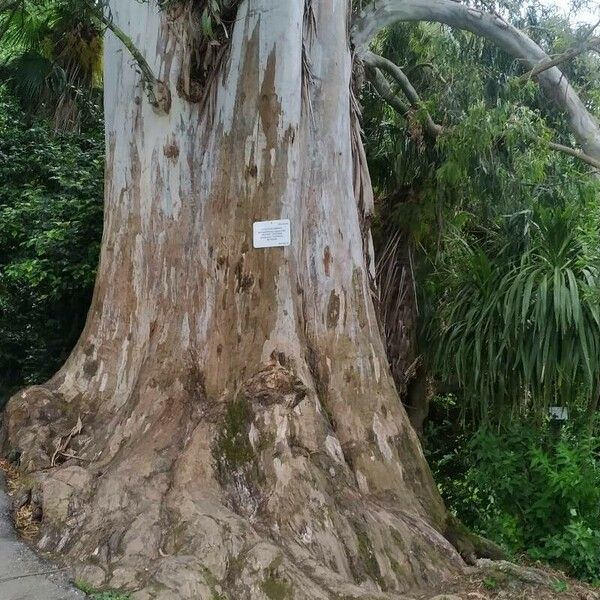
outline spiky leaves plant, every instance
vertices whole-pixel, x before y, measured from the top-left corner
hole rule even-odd
[[[447,239],[447,251],[432,275],[440,292],[435,309],[435,316],[425,327],[434,348],[432,366],[442,378],[460,385],[476,417],[499,419],[514,414],[534,411],[540,414],[552,403],[577,405],[583,401],[590,410],[596,408],[600,368],[600,274],[597,250],[586,248],[585,237],[598,232],[597,222],[585,223],[569,208],[539,209],[533,214],[526,212],[506,218],[505,223],[492,229],[453,232]]]

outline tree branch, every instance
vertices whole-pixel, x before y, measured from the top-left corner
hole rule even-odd
[[[391,106],[401,116],[405,118],[409,115],[411,106],[406,103],[398,96],[394,93],[388,82],[383,75],[378,69],[366,64],[365,67],[365,74],[368,80],[373,86],[381,98]]]
[[[385,58],[367,51],[363,56],[365,67],[365,73],[368,79],[382,99],[386,102],[404,118],[408,117],[412,109],[422,110],[422,101],[410,81],[399,66]],[[566,154],[579,160],[591,166],[600,172],[600,160],[590,156],[581,150],[553,142],[548,142],[548,147],[552,150]],[[434,140],[449,129],[434,122],[430,114],[425,111],[425,129]],[[391,74],[400,85],[411,104],[407,104],[395,94],[387,80],[381,72],[380,68]],[[539,143],[540,137],[532,135],[531,139]]]
[[[539,75],[543,72],[551,68],[573,59],[589,50],[600,49],[600,37],[596,37],[584,43],[574,47],[562,53],[554,58],[549,58],[543,61],[539,62],[537,66],[530,71],[519,78],[519,82],[525,82]]]
[[[422,102],[419,95],[408,78],[399,66],[387,59],[371,52],[365,52],[362,57],[365,64],[372,68],[383,70],[393,77],[399,85],[410,104],[412,108],[419,110],[423,108]],[[425,127],[429,134],[435,139],[443,130],[442,126],[435,123],[430,114],[425,111]],[[389,92],[393,94],[390,87]]]
[[[549,142],[549,147],[554,150],[569,155],[578,159],[593,167],[600,172],[600,161],[586,154],[582,151],[575,148],[552,142]]]
[[[466,30],[489,40],[511,55],[524,61],[532,69],[541,62],[549,59],[548,55],[532,40],[525,34],[509,24],[497,15],[492,15],[451,0],[378,0],[371,4],[354,19],[351,34],[358,56],[363,56],[371,39],[380,29],[399,21],[430,21],[442,23],[455,28]],[[554,66],[538,74],[540,83],[556,105],[566,113],[571,130],[587,156],[600,161],[600,127],[596,119],[591,115],[578,95],[558,68]]]
[[[96,16],[119,40],[128,50],[138,66],[140,70],[150,104],[159,112],[168,113],[171,105],[171,95],[167,85],[156,77],[146,59],[128,35],[115,23],[113,19],[108,17],[103,10],[94,4],[93,0],[84,0],[88,6]]]

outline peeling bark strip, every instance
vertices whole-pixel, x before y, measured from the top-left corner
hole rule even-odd
[[[158,115],[143,98],[144,88],[120,42],[110,34],[105,43],[107,158],[105,227],[98,281],[85,332],[64,368],[47,384],[18,393],[8,404],[6,423],[7,449],[17,449],[34,488],[28,497],[41,521],[40,549],[62,553],[76,568],[76,576],[95,586],[136,590],[134,600],[260,600],[401,599],[408,588],[434,583],[463,568],[460,558],[443,536],[446,514],[416,438],[393,385],[372,302],[363,243],[370,245],[367,223],[373,197],[352,102],[347,0],[311,0],[308,13],[303,0],[246,0],[240,4],[231,34],[230,50],[215,81],[211,112],[174,92],[169,114]],[[153,3],[112,1],[113,19],[143,54],[155,75],[173,91],[189,63],[190,42]],[[283,248],[252,249],[253,222],[290,218],[293,244]],[[79,435],[69,437],[69,455],[52,457],[57,443],[72,431],[81,415]],[[306,65],[310,65],[310,111],[306,110]]]
[[[498,16],[486,13],[459,3],[454,0],[378,0],[373,2],[356,17],[352,26],[352,39],[359,55],[365,52],[372,37],[384,27],[399,21],[432,21],[442,23],[455,28],[466,30],[488,39],[510,55],[523,60],[526,66],[532,69],[551,59],[533,40]],[[565,112],[574,135],[586,154],[593,159],[600,160],[600,127],[598,121],[589,112],[562,72],[555,66],[538,73],[537,76],[545,91],[555,104]]]

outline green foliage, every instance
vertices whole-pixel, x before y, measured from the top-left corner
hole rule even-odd
[[[374,236],[381,256],[393,258],[378,263],[382,298],[396,299],[408,274],[397,266],[395,249],[400,234],[409,241],[422,327],[419,346],[432,377],[460,392],[461,404],[481,420],[507,420],[513,413],[542,412],[550,404],[587,404],[592,412],[597,400],[600,353],[598,224],[600,184],[588,174],[590,168],[551,150],[548,143],[552,138],[572,146],[568,125],[534,83],[516,84],[523,67],[487,42],[468,33],[428,24],[394,26],[375,41],[375,50],[402,65],[423,99],[424,106],[446,130],[437,140],[429,139],[420,124],[418,111],[405,120],[367,91],[364,96],[367,149],[376,190],[386,201],[380,201]],[[535,3],[507,3],[499,7],[550,51],[569,48],[582,33]],[[600,71],[598,62],[582,56],[565,67],[591,109],[599,112]],[[394,324],[385,323],[388,340],[395,337]],[[402,338],[404,324],[399,321],[397,338]]]
[[[429,427],[428,438],[436,444],[430,447],[430,461],[447,503],[460,519],[477,532],[503,545],[513,554],[527,553],[531,558],[545,561],[565,570],[571,575],[591,581],[600,581],[600,437],[590,433],[589,424],[581,425],[576,422],[567,426],[547,421],[541,426],[525,421],[500,429],[481,429],[468,435],[447,421],[441,425]]]
[[[494,590],[498,588],[498,583],[495,579],[491,577],[487,577],[482,582],[485,588],[489,590]]]
[[[102,225],[103,151],[101,122],[97,113],[87,120],[95,125],[81,134],[54,134],[50,123],[37,120],[32,124],[24,117],[8,90],[0,89],[0,250],[0,404],[17,388],[26,383],[37,383],[52,375],[65,359],[82,329],[90,302],[98,259]]]
[[[558,581],[553,582],[551,587],[555,593],[564,593],[568,591],[569,589],[567,582],[560,580],[556,580]]]
[[[524,212],[504,218],[500,224],[482,231],[472,226],[465,232],[457,229],[445,238],[445,253],[435,264],[428,283],[429,299],[434,302],[433,312],[426,329],[432,348],[432,368],[442,379],[458,384],[477,417],[501,419],[515,413],[533,411],[540,413],[552,403],[575,405],[584,398],[593,408],[598,392],[598,374],[600,370],[600,276],[597,244],[589,248],[585,239],[598,236],[597,219],[588,217],[584,206],[580,214],[569,208],[540,209],[535,213]]]
[[[597,463],[600,439],[590,434],[590,417],[597,407],[600,352],[599,294],[600,290],[600,187],[583,165],[549,150],[549,139],[572,145],[569,127],[535,84],[514,84],[523,67],[488,43],[467,33],[428,24],[394,26],[377,40],[375,50],[403,66],[435,121],[445,126],[445,133],[435,141],[426,137],[416,113],[405,121],[368,91],[364,94],[366,143],[374,184],[380,198],[375,235],[382,256],[393,256],[400,235],[409,240],[421,317],[420,352],[439,389],[452,389],[456,395],[439,398],[427,431],[429,460],[447,504],[469,528],[503,545],[515,555],[526,553],[591,581],[600,579],[600,468]],[[580,33],[552,14],[528,3],[508,1],[496,8],[506,12],[554,55],[573,45]],[[591,109],[600,115],[600,62],[584,56],[563,66]],[[383,298],[397,299],[405,273],[394,260],[386,260],[379,275]],[[583,423],[560,429],[545,420],[548,405],[568,405]],[[488,579],[485,587],[496,590],[499,581]]]
[[[30,114],[46,114],[52,117],[56,128],[78,130],[81,126],[81,111],[85,113],[91,103],[97,102],[99,93],[97,89],[101,81],[102,69],[102,32],[92,7],[85,0],[47,0],[40,2],[33,0],[25,0],[17,2],[6,2],[0,8],[0,79],[9,85],[24,110]]]
[[[95,591],[95,588],[86,582],[86,581],[78,579],[73,582],[74,586],[78,589],[84,593],[89,595]]]
[[[445,501],[465,524],[516,554],[525,552],[592,581],[600,578],[600,471],[597,461],[600,439],[590,435],[590,422],[598,403],[600,363],[599,293],[600,289],[600,187],[586,166],[549,149],[550,140],[573,146],[568,124],[535,83],[517,83],[524,66],[489,43],[468,33],[432,24],[395,25],[376,39],[373,50],[401,66],[422,98],[422,108],[404,118],[382,103],[368,87],[363,96],[367,154],[379,202],[375,238],[381,257],[378,275],[382,298],[396,302],[408,277],[414,274],[422,325],[418,348],[438,389],[451,389],[455,393],[438,403],[428,426],[429,457]],[[575,44],[587,33],[532,0],[476,3],[500,11],[554,56]],[[589,53],[561,66],[592,112],[600,116],[600,62]],[[549,405],[569,406],[584,425],[572,425],[562,430],[544,420]],[[423,108],[445,129],[437,139],[431,139],[421,125]],[[398,318],[397,334],[389,322],[384,323],[388,340],[406,340],[405,321]],[[411,257],[411,273],[401,268],[404,253]],[[490,578],[485,585],[494,590],[499,582]]]

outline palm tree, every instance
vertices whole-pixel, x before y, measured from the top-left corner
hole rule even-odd
[[[47,0],[41,3],[30,0],[12,0],[4,3],[0,8],[0,76],[13,90],[25,110],[30,113],[43,113],[51,115],[57,129],[79,129],[81,110],[100,82],[102,69],[102,28],[93,11],[93,7],[74,0]]]

